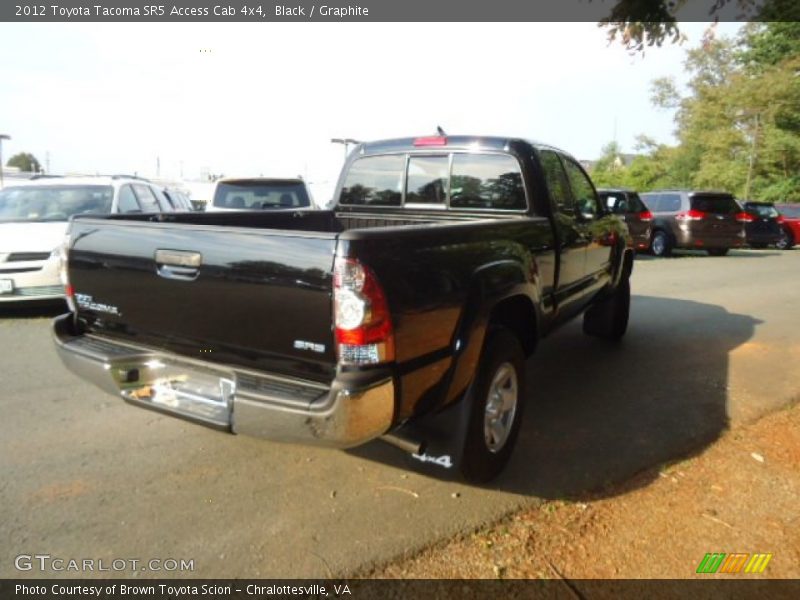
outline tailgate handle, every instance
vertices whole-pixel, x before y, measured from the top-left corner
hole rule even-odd
[[[202,255],[198,252],[158,249],[155,253],[155,260],[157,264],[157,271],[159,275],[166,278],[186,280],[193,280],[197,278],[202,261]]]

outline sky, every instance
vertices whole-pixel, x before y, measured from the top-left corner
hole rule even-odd
[[[4,161],[17,152],[31,152],[54,173],[132,173],[169,178],[198,178],[205,172],[235,176],[303,176],[324,189],[333,185],[343,160],[343,146],[330,143],[331,138],[376,139],[434,134],[437,124],[450,134],[506,135],[539,140],[562,148],[580,159],[596,159],[604,145],[615,139],[625,152],[632,152],[637,134],[645,134],[663,143],[673,143],[674,114],[650,106],[650,81],[668,75],[685,85],[685,49],[698,45],[706,23],[683,23],[688,42],[651,49],[633,57],[618,43],[608,46],[606,32],[593,23],[108,23],[4,23],[0,25],[0,131],[13,137],[2,145]],[[722,23],[717,34],[735,34],[738,24]]]

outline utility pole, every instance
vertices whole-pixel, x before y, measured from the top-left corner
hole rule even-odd
[[[349,145],[356,145],[360,143],[359,141],[351,138],[332,138],[330,143],[335,143],[342,144],[344,148],[344,159],[346,160],[349,150]]]

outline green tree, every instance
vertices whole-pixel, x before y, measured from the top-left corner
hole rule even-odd
[[[645,47],[660,47],[667,41],[673,43],[685,41],[685,37],[680,31],[676,17],[682,9],[691,9],[687,20],[706,14],[711,22],[715,22],[719,19],[720,13],[727,5],[734,5],[737,17],[745,21],[795,23],[800,22],[800,4],[795,0],[704,0],[618,0],[613,7],[609,16],[600,22],[599,26],[607,28],[609,42],[621,41],[629,51],[644,53]],[[704,45],[714,38],[713,26],[709,26],[704,37]]]
[[[800,3],[795,0],[707,0],[709,17],[713,19],[727,5],[733,5],[745,19],[756,21],[745,26],[738,39],[717,38],[711,26],[700,46],[687,52],[686,69],[691,75],[686,96],[681,96],[674,81],[664,78],[653,81],[650,98],[656,107],[676,111],[677,145],[671,148],[645,139],[638,156],[625,168],[611,168],[607,155],[613,151],[607,145],[592,174],[598,185],[625,185],[641,190],[672,186],[723,189],[744,197],[769,200],[800,201]],[[644,53],[644,48],[683,40],[674,15],[688,4],[688,0],[618,0],[609,17],[599,24],[609,30],[609,41],[621,41],[631,51]]]
[[[41,171],[41,165],[34,155],[30,153],[18,153],[11,157],[7,162],[7,166],[14,167],[26,172],[33,172],[37,173]]]
[[[618,187],[623,185],[625,177],[625,167],[622,159],[620,146],[615,140],[607,144],[602,148],[600,157],[592,167],[590,175],[596,186],[601,187]]]
[[[676,98],[674,85],[664,80],[654,81],[652,98],[656,106],[667,108],[677,105],[676,121],[679,144],[670,155],[674,178],[694,187],[727,190],[743,198],[779,200],[800,198],[800,189],[796,184],[796,175],[800,170],[800,71],[800,27],[793,23],[766,23],[747,26],[738,40],[716,39],[701,47],[688,51],[685,65],[691,76],[687,97]]]

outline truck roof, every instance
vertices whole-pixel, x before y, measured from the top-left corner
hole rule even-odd
[[[140,182],[151,183],[147,180],[142,178],[125,176],[110,176],[106,175],[92,176],[71,175],[67,176],[54,176],[38,177],[6,184],[5,188],[20,186],[31,187],[76,186],[99,185],[110,186],[116,183],[138,183]]]
[[[513,143],[522,143],[537,147],[551,148],[566,154],[570,154],[551,145],[515,137],[467,135],[455,135],[439,136],[435,135],[388,139],[360,143],[354,151],[366,154],[379,154],[412,150],[423,151],[429,151],[439,149],[443,151],[450,150],[484,150],[507,151]]]

